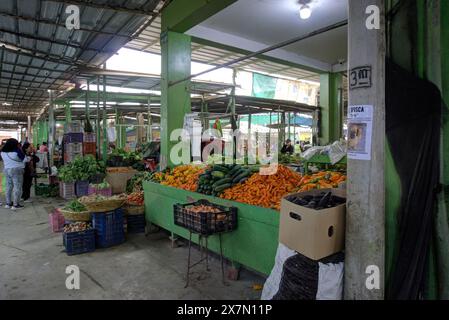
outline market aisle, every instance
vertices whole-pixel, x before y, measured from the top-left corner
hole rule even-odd
[[[252,284],[263,284],[263,279],[249,272],[242,272],[240,281],[230,282],[230,286],[224,287],[221,283],[221,275],[218,260],[211,261],[211,271],[204,280],[198,281],[195,276],[191,276],[191,285],[184,290],[187,253],[186,247],[172,249],[166,235],[161,233],[154,234],[147,237],[143,235],[134,235],[129,237],[127,242],[120,246],[71,257],[64,254],[61,234],[50,233],[47,214],[48,207],[62,205],[63,201],[39,198],[32,204],[28,204],[24,210],[15,212],[0,208],[0,299],[259,299],[261,292],[252,290]],[[80,290],[68,290],[65,286],[66,275],[65,268],[69,265],[77,265],[81,271]]]

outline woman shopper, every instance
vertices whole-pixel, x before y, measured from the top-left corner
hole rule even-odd
[[[12,138],[8,139],[1,152],[1,154],[4,164],[4,172],[6,179],[6,190],[5,194],[6,202],[5,208],[15,210],[23,208],[19,201],[20,201],[22,193],[23,175],[26,162],[29,160],[20,148],[17,140]]]
[[[33,178],[35,177],[36,168],[36,164],[40,159],[35,155],[35,151],[33,147],[30,143],[25,143],[22,148],[25,155],[29,157],[30,161],[25,164],[24,172],[23,176],[22,199],[26,202],[31,202],[31,190]]]

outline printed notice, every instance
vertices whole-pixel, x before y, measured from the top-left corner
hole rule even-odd
[[[371,160],[371,151],[372,129],[373,107],[372,105],[357,105],[353,106],[349,106],[348,119],[348,158],[358,160]]]

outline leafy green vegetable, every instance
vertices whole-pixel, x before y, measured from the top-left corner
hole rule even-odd
[[[80,212],[87,211],[87,208],[77,200],[73,200],[67,204],[64,209],[69,211],[76,212]]]
[[[151,172],[139,172],[131,178],[127,183],[126,190],[127,193],[130,193],[143,190],[143,186],[142,185],[143,181],[147,180],[151,180],[152,174]]]
[[[101,161],[97,162],[94,156],[88,155],[84,157],[76,157],[72,162],[65,165],[60,168],[58,174],[59,178],[64,182],[85,181],[97,174],[105,173],[106,169],[105,164]]]

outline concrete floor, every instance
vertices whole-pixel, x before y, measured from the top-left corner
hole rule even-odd
[[[206,273],[204,279],[198,279],[199,273],[192,274],[189,288],[184,288],[187,257],[187,246],[171,249],[171,243],[164,231],[149,235],[130,235],[125,243],[119,246],[76,256],[67,256],[62,245],[62,234],[52,233],[48,223],[48,210],[53,206],[63,205],[64,201],[51,198],[47,199],[37,197],[32,204],[27,204],[24,210],[14,211],[0,208],[0,299],[214,299],[259,299],[261,292],[253,290],[253,284],[264,284],[264,278],[243,269],[239,281],[227,281],[230,286],[224,286],[221,281],[221,271],[218,259],[213,259],[210,264],[212,271]],[[77,265],[80,269],[80,290],[68,290],[65,286],[66,275],[65,268],[69,265]],[[199,259],[199,250],[194,250],[193,259]],[[194,270],[204,270],[203,266],[198,266]]]

